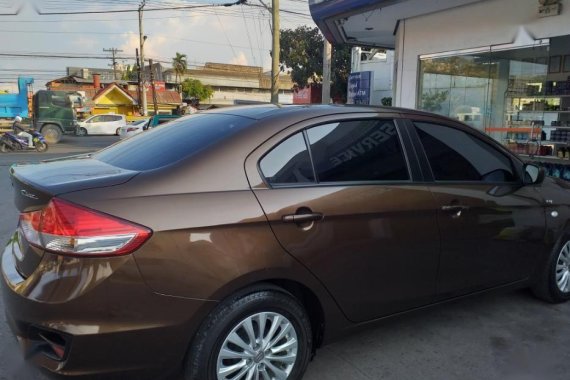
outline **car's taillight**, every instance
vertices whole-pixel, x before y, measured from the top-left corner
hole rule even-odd
[[[30,244],[40,247],[51,252],[69,255],[84,256],[98,256],[123,255],[131,253],[140,247],[151,236],[152,231],[145,227],[56,198],[53,198],[43,210],[20,214],[20,229]]]

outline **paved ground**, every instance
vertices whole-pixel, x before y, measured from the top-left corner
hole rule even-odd
[[[536,300],[526,290],[503,294],[487,295],[455,302],[387,321],[321,349],[310,366],[304,380],[366,380],[386,379],[407,380],[411,379],[434,380],[458,379],[465,380],[492,379],[511,380],[566,380],[570,378],[570,303],[561,305],[548,305]],[[51,147],[48,154],[24,153],[0,154],[0,244],[6,241],[15,226],[17,213],[12,204],[12,195],[7,173],[9,165],[15,162],[29,162],[70,154],[77,154],[100,148],[117,140],[113,137],[88,137],[84,138],[66,138],[61,144]],[[4,321],[0,317],[0,380],[45,380],[49,378],[24,362]],[[4,307],[0,299],[0,311]],[[182,380],[178,377],[169,380]]]

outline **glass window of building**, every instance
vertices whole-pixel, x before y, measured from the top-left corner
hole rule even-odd
[[[560,146],[570,141],[570,35],[538,41],[536,45],[514,48],[508,47],[493,47],[455,54],[421,57],[417,108],[455,118],[490,135],[516,153],[527,154],[564,156],[566,147]]]

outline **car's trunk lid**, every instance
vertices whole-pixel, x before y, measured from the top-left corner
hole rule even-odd
[[[16,208],[21,212],[30,212],[40,210],[45,207],[53,197],[67,193],[94,188],[102,188],[124,184],[140,172],[118,168],[91,158],[76,158],[29,165],[13,165],[10,170],[10,175],[14,191]],[[39,264],[44,254],[43,250],[30,245],[19,228],[17,234],[9,243],[19,273],[25,278],[32,274]]]

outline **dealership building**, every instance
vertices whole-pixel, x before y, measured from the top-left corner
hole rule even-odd
[[[426,110],[458,119],[490,135],[519,153],[537,153],[559,157],[570,155],[570,30],[570,0],[309,0],[312,17],[328,40],[333,43],[394,50],[392,105]]]

